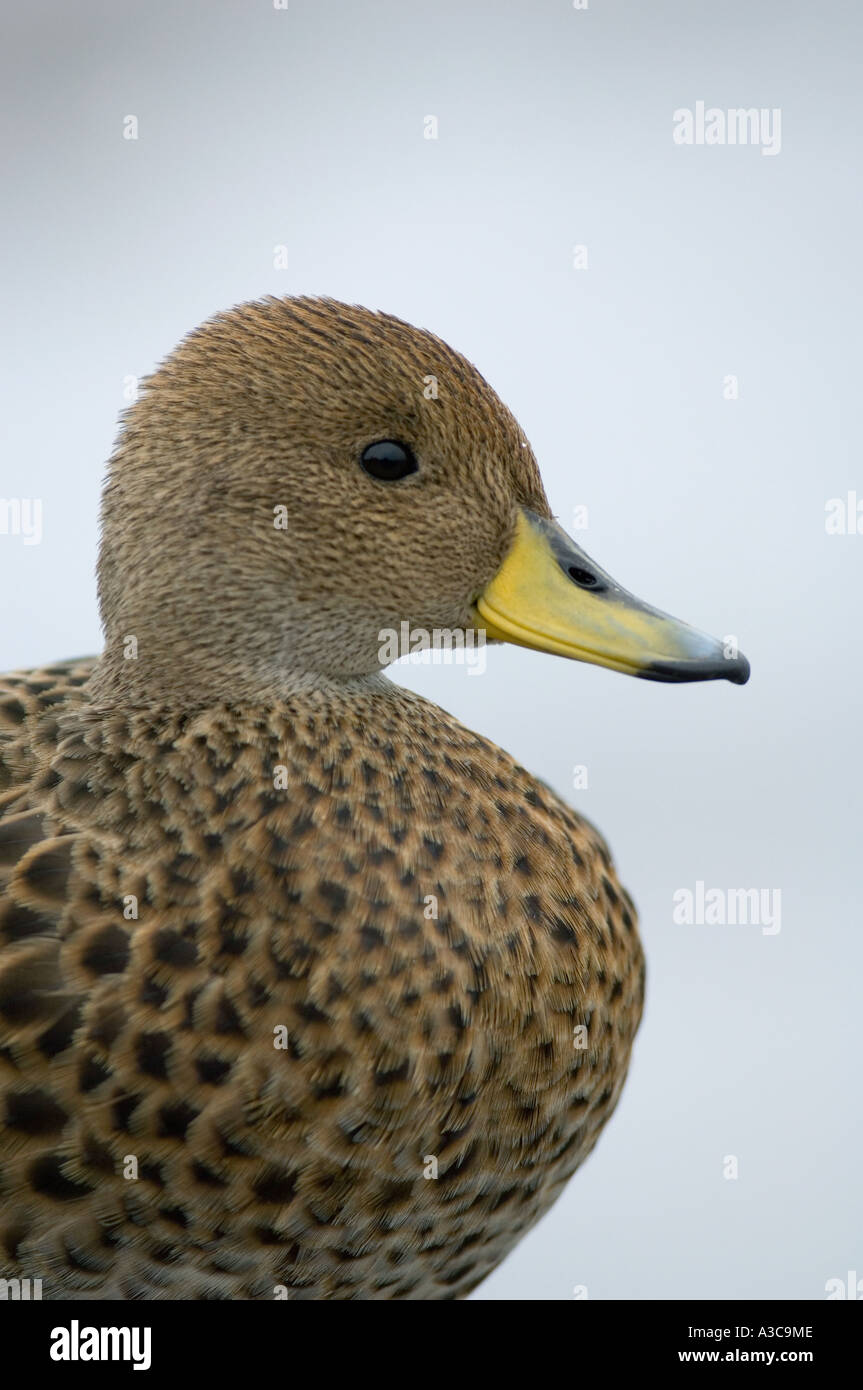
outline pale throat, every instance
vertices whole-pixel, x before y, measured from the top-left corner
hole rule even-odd
[[[119,624],[127,630],[108,630],[105,645],[89,683],[91,699],[98,706],[158,706],[170,708],[199,708],[222,703],[274,706],[295,695],[319,692],[339,696],[386,694],[397,689],[380,668],[356,671],[332,669],[332,652],[327,666],[317,665],[313,651],[287,643],[253,646],[246,650],[209,634],[197,642],[185,639],[169,643],[161,633],[157,640],[148,640],[147,630],[129,631],[130,624]]]

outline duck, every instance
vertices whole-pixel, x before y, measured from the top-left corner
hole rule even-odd
[[[0,1278],[40,1280],[44,1300],[454,1300],[466,1298],[547,1211],[595,1146],[620,1097],[642,1011],[646,970],[634,907],[599,831],[501,748],[385,674],[393,632],[471,634],[665,683],[748,677],[744,656],[635,598],[589,558],[554,519],[533,453],[514,417],[473,365],[439,338],[389,314],[318,297],[265,297],[218,314],[189,334],[144,382],[124,417],[103,490],[98,580],[104,651],[3,676],[0,694]]]

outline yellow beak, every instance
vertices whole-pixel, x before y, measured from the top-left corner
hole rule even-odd
[[[723,679],[742,685],[749,679],[750,664],[738,651],[647,605],[620,587],[577,546],[559,525],[523,508],[519,515],[515,539],[503,565],[476,602],[477,626],[486,630],[487,638],[510,642],[657,681],[678,682]]]

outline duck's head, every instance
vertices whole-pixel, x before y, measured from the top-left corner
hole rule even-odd
[[[99,679],[104,693],[184,699],[268,696],[293,687],[374,679],[387,660],[383,633],[485,628],[489,636],[656,680],[747,679],[748,665],[741,656],[726,656],[720,643],[638,601],[612,581],[553,521],[533,454],[511,414],[471,364],[436,337],[389,316],[326,299],[266,299],[218,316],[191,334],[145,384],[128,414],[111,463],[104,494],[98,583],[107,645]]]

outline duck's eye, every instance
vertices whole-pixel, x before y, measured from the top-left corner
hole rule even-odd
[[[396,481],[418,471],[418,464],[412,452],[408,446],[394,440],[379,440],[367,446],[361,456],[361,463],[366,472],[377,479],[385,481]]]

